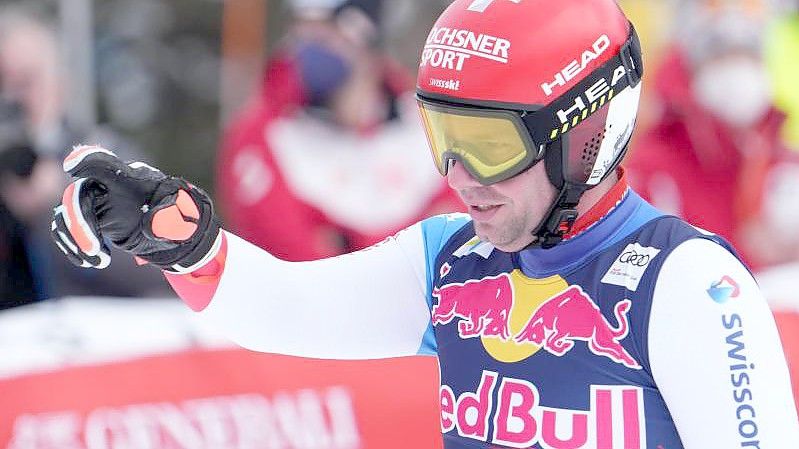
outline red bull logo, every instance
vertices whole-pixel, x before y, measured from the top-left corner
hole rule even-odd
[[[458,332],[461,338],[470,338],[483,336],[490,337],[498,337],[508,341],[510,337],[508,319],[513,303],[513,292],[509,274],[504,273],[498,276],[485,278],[481,280],[471,280],[461,284],[449,284],[433,291],[433,296],[438,299],[438,303],[432,310],[432,324],[447,324],[456,318],[460,318],[458,325]]]
[[[445,325],[458,318],[458,333],[461,338],[480,338],[488,353],[498,360],[512,362],[523,360],[542,349],[556,356],[563,356],[573,348],[576,342],[585,342],[592,353],[609,359],[633,369],[642,369],[640,365],[620,343],[629,333],[628,315],[632,303],[627,299],[619,301],[614,307],[615,326],[606,319],[597,305],[580,286],[570,286],[560,277],[544,280],[536,280],[525,277],[518,269],[513,272],[462,283],[448,284],[434,290],[433,295],[438,301],[432,310],[432,325]]]
[[[580,286],[571,286],[567,290],[545,302],[536,312],[524,328],[514,339],[518,342],[533,342],[552,354],[562,356],[572,348],[576,339],[587,342],[589,349],[594,354],[607,357],[616,362],[635,369],[642,368],[619,343],[626,336],[629,329],[627,315],[632,302],[625,299],[617,303],[614,308],[614,314],[619,325],[613,328],[601,313],[599,308]]]
[[[592,385],[590,389],[590,410],[573,410],[542,406],[538,388],[528,381],[506,377],[500,380],[497,372],[483,371],[477,392],[464,392],[457,396],[448,385],[440,387],[441,425],[443,433],[455,431],[462,437],[520,448],[537,447],[552,449],[609,449],[613,448],[640,449],[644,447],[646,436],[643,393],[640,387]],[[493,432],[489,431],[489,423],[493,415]]]

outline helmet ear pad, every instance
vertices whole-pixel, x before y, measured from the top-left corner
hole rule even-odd
[[[547,174],[551,184],[559,191],[565,184],[564,172],[564,160],[563,147],[564,139],[568,139],[568,134],[566,134],[554,141],[547,144],[545,150],[544,160]]]
[[[560,138],[547,144],[545,149],[544,160],[547,175],[550,182],[557,190],[561,189],[567,184],[574,187],[582,187],[585,191],[599,184],[589,185],[573,180],[567,180],[565,174],[567,171],[565,164],[566,158],[564,149],[568,144],[569,135],[565,134]],[[624,158],[629,149],[631,139],[628,139],[616,159],[611,165],[614,169],[607,171],[600,182],[612,174]]]
[[[567,156],[565,148],[568,148],[568,141],[569,137],[567,133],[560,138],[546,145],[544,157],[544,162],[547,175],[550,182],[559,193],[559,199],[577,203],[584,192],[592,187],[580,182],[569,180],[565,174],[567,169],[566,164]]]
[[[544,158],[549,179],[553,186],[560,189],[567,185],[580,187],[584,190],[594,187],[613,174],[624,158],[629,148],[636,123],[640,85],[630,89],[626,89],[598,110],[554,140],[546,143]]]

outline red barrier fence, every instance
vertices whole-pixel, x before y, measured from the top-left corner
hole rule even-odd
[[[799,313],[791,311],[775,311],[774,315],[778,326],[785,354],[791,374],[794,398],[799,410]]]
[[[261,354],[238,349],[212,351],[198,350],[99,365],[76,367],[0,380],[0,448],[12,449],[367,449],[441,448],[437,396],[438,370],[434,357],[421,357],[368,361],[322,361]]]
[[[183,305],[176,301],[114,301],[95,299],[75,299],[0,314],[0,449],[441,449],[438,411],[438,367],[434,357],[414,357],[365,361],[324,361],[257,353],[234,347],[201,329]],[[799,313],[789,308],[777,308],[775,315],[793,378],[795,398],[799,404]]]

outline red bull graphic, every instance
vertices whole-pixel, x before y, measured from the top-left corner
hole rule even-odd
[[[532,342],[540,346],[553,355],[562,356],[573,348],[575,340],[586,341],[591,352],[598,355],[607,357],[616,362],[635,369],[642,369],[619,342],[626,336],[629,329],[627,315],[631,305],[630,300],[619,301],[614,308],[614,314],[618,323],[618,327],[612,327],[601,313],[599,308],[580,286],[571,286],[566,290],[545,302],[535,313],[524,328],[514,339],[518,342]]]
[[[480,338],[487,352],[497,360],[510,363],[525,359],[542,349],[556,356],[563,356],[573,348],[576,341],[584,341],[592,353],[633,369],[642,369],[640,365],[620,343],[629,333],[629,313],[632,303],[626,299],[618,302],[614,307],[615,327],[602,314],[598,306],[580,286],[569,286],[560,276],[541,281],[527,278],[518,269],[512,272],[461,283],[448,284],[434,289],[433,296],[438,302],[432,308],[432,325],[446,325],[458,318],[458,333],[461,338]]]
[[[504,273],[498,276],[485,278],[481,280],[471,280],[461,284],[449,284],[434,290],[433,296],[438,299],[438,304],[432,310],[432,324],[447,324],[457,317],[461,319],[458,324],[458,331],[461,338],[468,338],[484,336],[491,337],[498,337],[508,341],[510,337],[508,318],[513,302],[513,296],[512,285],[508,274]]]
[[[592,385],[590,389],[590,410],[576,410],[547,407],[541,405],[542,398],[537,387],[528,381],[506,377],[499,382],[497,372],[483,371],[477,392],[464,392],[457,397],[448,385],[440,387],[441,425],[443,433],[455,431],[462,437],[520,448],[535,447],[550,449],[609,449],[613,448],[640,449],[644,447],[646,436],[643,393],[640,387]],[[489,432],[489,425],[493,417],[493,431]]]

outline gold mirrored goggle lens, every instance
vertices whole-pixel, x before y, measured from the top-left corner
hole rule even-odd
[[[528,153],[528,146],[523,138],[517,125],[510,117],[502,113],[472,115],[462,114],[452,110],[442,110],[420,102],[421,114],[434,160],[438,169],[442,175],[446,175],[448,159],[457,159],[468,166],[474,174],[484,179],[495,177],[513,168],[525,159]]]

